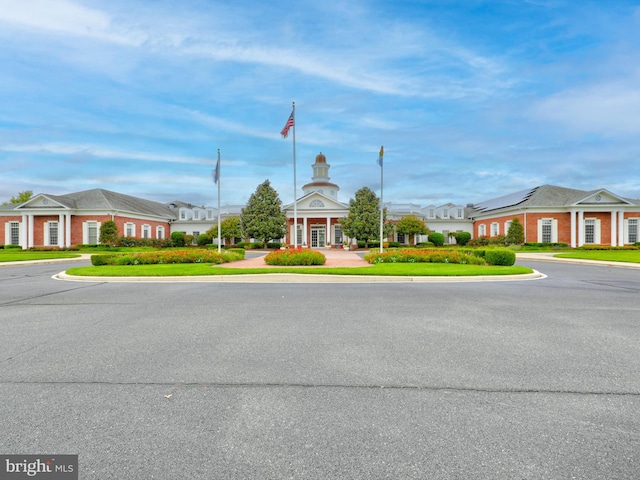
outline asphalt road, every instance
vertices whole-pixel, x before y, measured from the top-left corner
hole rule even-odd
[[[549,276],[545,279],[514,282],[390,284],[83,283],[54,280],[50,277],[66,267],[60,264],[0,268],[0,454],[79,454],[81,479],[639,479],[640,467],[640,270],[607,267],[522,261]]]

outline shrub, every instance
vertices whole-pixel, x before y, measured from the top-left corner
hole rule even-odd
[[[432,243],[436,246],[443,246],[445,238],[443,234],[436,232],[431,232],[428,236],[430,242]]]
[[[106,254],[102,254],[98,255],[91,255],[91,262],[93,266],[114,265],[116,260],[115,259],[120,255]]]
[[[400,247],[400,243],[395,241],[392,241],[388,242],[388,247],[391,248],[398,248]]]
[[[247,250],[254,249],[260,249],[264,248],[264,244],[261,242],[239,242],[238,245],[239,248],[243,248]]]
[[[365,241],[358,240],[357,243],[357,247],[360,248],[367,248],[367,242]]]
[[[326,260],[325,256],[319,252],[307,249],[289,249],[287,250],[276,250],[266,255],[264,260],[268,265],[291,266],[325,265]]]
[[[505,249],[496,249],[494,250],[487,250],[485,253],[485,258],[488,264],[492,265],[503,266],[510,266],[514,265],[516,259],[516,255],[513,251]]]
[[[467,244],[471,239],[471,233],[462,231],[464,232],[456,232],[454,236],[458,245],[463,246],[467,245]]]
[[[212,243],[212,237],[211,237],[205,233],[199,234],[196,241],[198,246],[203,246],[208,245]]]
[[[271,242],[267,243],[267,248],[270,249],[279,249],[282,247],[282,243],[280,242]]]
[[[171,244],[174,246],[179,247],[183,247],[185,244],[185,233],[183,232],[176,231],[171,234]]]
[[[19,245],[13,244],[8,244],[3,247],[8,250],[11,249],[19,249],[23,248]]]
[[[417,244],[416,247],[421,248],[430,248],[434,246],[435,245],[431,242],[421,242]]]

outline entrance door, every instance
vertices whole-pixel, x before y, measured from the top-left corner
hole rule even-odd
[[[311,247],[313,248],[324,247],[326,244],[326,226],[311,226]]]

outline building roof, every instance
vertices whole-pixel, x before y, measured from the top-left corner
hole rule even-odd
[[[28,209],[30,201],[45,197],[54,201],[60,205],[67,208],[77,210],[96,210],[126,212],[172,219],[176,217],[175,212],[166,205],[161,203],[106,190],[102,189],[94,189],[62,195],[39,194],[34,197],[17,208],[22,209]]]

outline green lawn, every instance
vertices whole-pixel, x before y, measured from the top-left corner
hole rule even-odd
[[[44,252],[32,251],[27,251],[19,249],[11,249],[9,250],[0,250],[0,262],[28,261],[35,260],[43,260],[65,258],[75,258],[80,257],[80,254],[76,252],[70,252],[48,251]]]
[[[592,260],[611,261],[621,262],[640,263],[640,250],[595,250],[591,251],[581,250],[577,250],[570,253],[565,253],[554,255],[554,257]]]
[[[79,267],[67,270],[67,274],[78,276],[189,276],[259,274],[280,273],[343,275],[396,276],[471,276],[494,275],[509,275],[533,273],[530,268],[518,266],[482,266],[447,264],[425,263],[397,264],[380,264],[369,266],[352,268],[296,267],[250,268],[245,269],[220,267],[209,264],[173,264],[151,265],[119,266]]]

